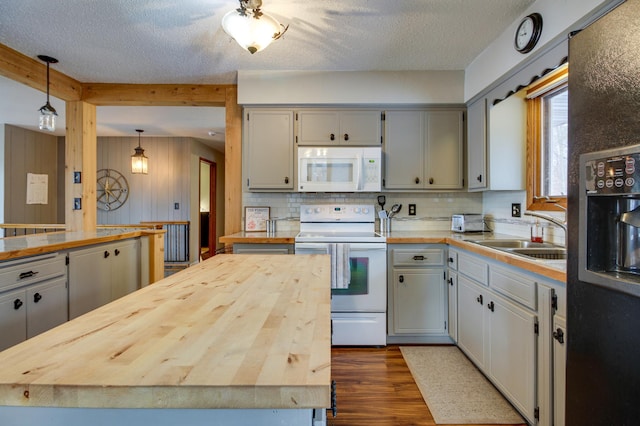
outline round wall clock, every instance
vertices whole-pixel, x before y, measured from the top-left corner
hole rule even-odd
[[[102,210],[109,211],[115,210],[122,206],[128,199],[129,187],[126,178],[119,172],[113,169],[100,169],[97,173],[97,186],[96,190],[97,194],[97,207]]]
[[[541,35],[543,22],[541,14],[537,13],[533,13],[523,18],[519,25],[515,34],[514,42],[515,48],[517,51],[524,54],[530,52],[537,44]]]

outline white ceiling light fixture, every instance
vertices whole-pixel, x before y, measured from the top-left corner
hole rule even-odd
[[[262,0],[239,0],[240,8],[236,9],[225,14],[222,20],[222,26],[225,32],[235,39],[242,48],[247,50],[252,54],[260,51],[267,47],[271,42],[280,38],[287,31],[288,27],[281,24],[274,18],[260,9],[262,5]]]
[[[141,134],[145,131],[141,129],[136,129],[136,132],[138,132],[138,146],[135,150],[135,153],[131,157],[131,174],[148,174],[148,158],[144,154],[144,149],[142,149],[140,144]]]
[[[39,119],[39,129],[54,132],[55,130],[57,113],[55,109],[50,105],[49,98],[49,86],[50,82],[49,75],[50,64],[58,63],[58,60],[52,57],[44,55],[38,55],[38,58],[46,63],[47,69],[46,80],[46,89],[47,97],[46,104],[39,109],[40,114]]]

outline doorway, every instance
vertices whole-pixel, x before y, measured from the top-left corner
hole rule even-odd
[[[216,163],[200,157],[200,175],[199,224],[199,245],[200,259],[205,260],[215,254],[217,237],[216,232]]]

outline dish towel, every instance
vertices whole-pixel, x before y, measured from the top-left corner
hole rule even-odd
[[[351,274],[350,267],[350,249],[349,244],[336,243],[338,244],[329,244],[331,257],[332,271],[332,289],[345,289],[349,288]]]

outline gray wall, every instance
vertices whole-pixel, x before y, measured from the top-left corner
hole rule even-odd
[[[60,188],[58,184],[64,169],[64,158],[59,158],[61,142],[58,137],[48,134],[32,131],[5,124],[4,175],[4,223],[64,223],[64,193],[60,194]],[[27,180],[27,173],[44,174],[48,175],[48,204],[26,204]]]

